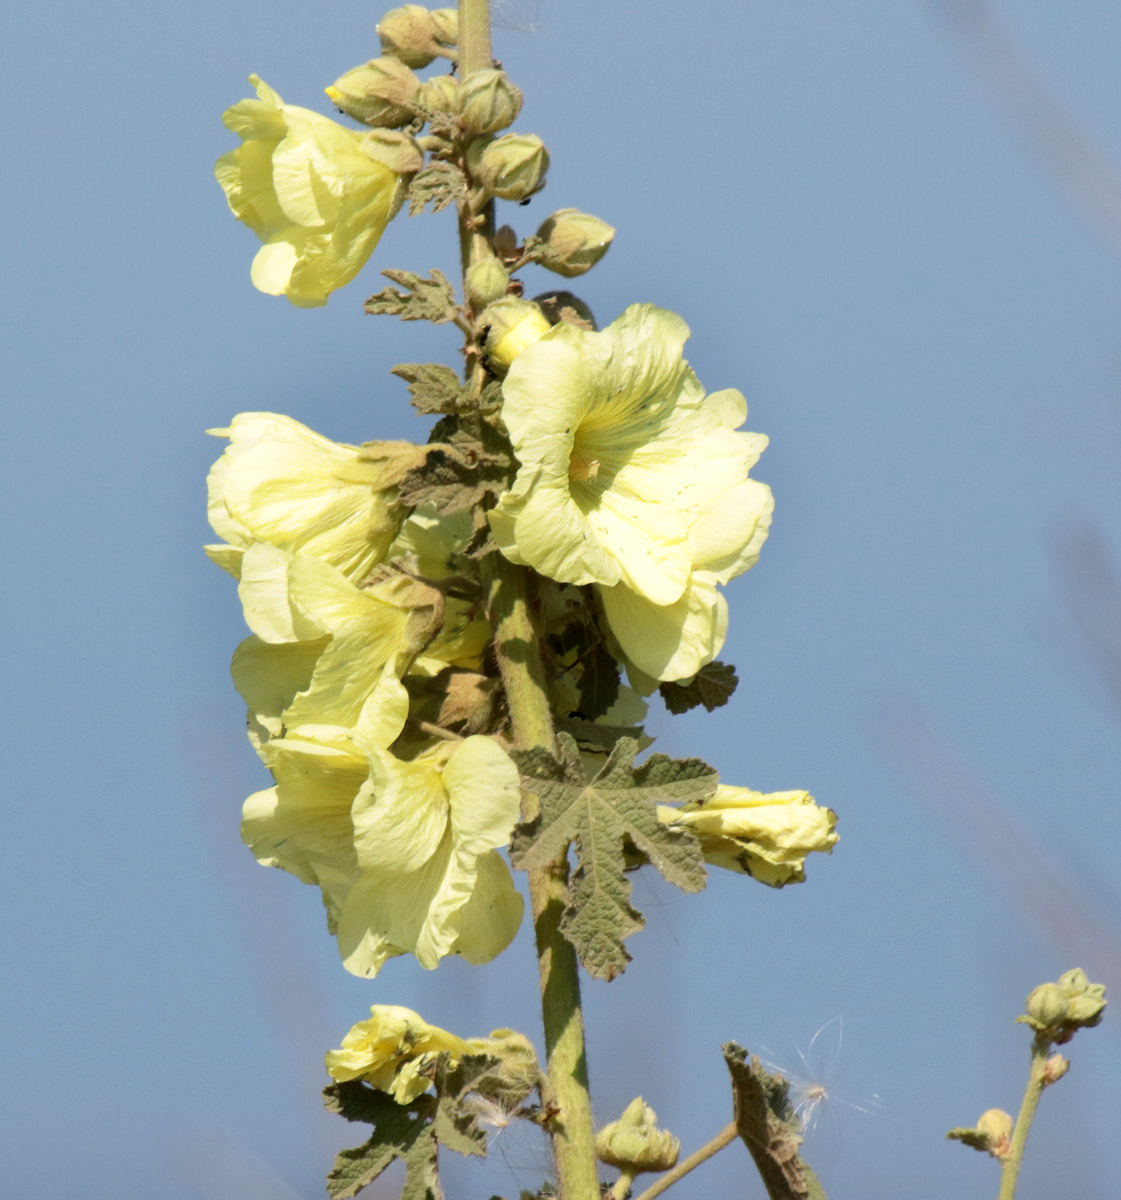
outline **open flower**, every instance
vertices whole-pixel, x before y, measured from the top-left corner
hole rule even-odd
[[[302,551],[335,566],[350,578],[359,580],[383,559],[406,513],[397,503],[397,486],[401,466],[360,447],[332,442],[290,417],[264,412],[238,414],[227,428],[209,430],[212,435],[230,438],[230,444],[208,473],[208,516],[215,531],[228,545],[206,547],[210,557],[238,577],[242,551],[259,540],[283,550]]]
[[[265,83],[251,75],[258,99],[241,100],[223,113],[224,124],[244,140],[240,147],[219,158],[214,171],[235,216],[249,226],[264,243],[252,263],[251,278],[257,289],[272,295],[284,294],[297,307],[323,306],[331,292],[352,280],[370,256],[395,210],[402,177],[363,151],[363,133],[347,129],[327,117],[286,103]]]
[[[612,630],[629,660],[645,674],[663,680],[688,678],[716,655],[725,638],[727,613],[717,587],[754,564],[769,526],[772,503],[769,488],[747,476],[768,440],[764,436],[737,430],[747,415],[742,394],[731,389],[707,395],[681,354],[689,329],[677,315],[648,305],[634,305],[600,333],[560,323],[515,358],[503,386],[503,415],[521,469],[489,518],[497,542],[505,556],[560,582],[597,586]]]
[[[519,815],[520,785],[517,767],[496,742],[484,736],[472,736],[457,744],[450,754],[439,752],[405,762],[384,751],[371,753],[371,778],[356,797],[352,810],[359,875],[339,917],[338,936],[345,967],[357,975],[373,976],[390,956],[413,953],[424,968],[436,968],[441,957],[455,952],[474,964],[490,961],[511,942],[521,921],[522,902],[498,848],[507,845]]]
[[[445,1030],[427,1023],[414,1010],[394,1005],[373,1005],[370,1019],[356,1023],[343,1039],[341,1048],[326,1053],[326,1068],[329,1075],[338,1082],[360,1079],[374,1087],[390,1094],[401,1104],[408,1104],[426,1091],[432,1082],[423,1070],[442,1053],[449,1053],[453,1064],[472,1049],[468,1042]]]
[[[830,853],[839,838],[835,831],[836,815],[831,810],[818,806],[806,791],[790,791],[765,794],[745,788],[719,784],[715,796],[701,804],[688,804],[679,808],[659,807],[658,812],[663,823],[687,827],[698,837],[706,862],[749,875],[773,887],[804,880],[804,858],[811,852]]]

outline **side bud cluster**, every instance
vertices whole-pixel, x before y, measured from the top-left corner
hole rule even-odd
[[[1070,1040],[1078,1029],[1093,1027],[1100,1023],[1106,1006],[1105,985],[1091,983],[1082,969],[1074,969],[1063,974],[1058,981],[1042,984],[1030,993],[1026,1001],[1026,1013],[1016,1020],[1028,1025],[1051,1042],[1061,1044]]]
[[[656,1113],[639,1096],[628,1105],[618,1120],[607,1125],[597,1134],[595,1146],[597,1157],[605,1163],[632,1174],[670,1170],[676,1163],[681,1143],[674,1135],[657,1127]]]

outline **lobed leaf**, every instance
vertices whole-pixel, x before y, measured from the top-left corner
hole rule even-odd
[[[326,1108],[350,1120],[373,1124],[373,1133],[363,1145],[339,1152],[327,1179],[327,1191],[332,1200],[346,1200],[370,1184],[399,1158],[406,1163],[406,1193],[418,1200],[439,1200],[441,1193],[435,1177],[436,1136],[432,1124],[437,1101],[431,1096],[424,1096],[408,1105],[400,1105],[388,1094],[369,1088],[357,1081],[331,1085],[324,1090]]]
[[[462,404],[465,393],[461,380],[451,368],[441,364],[426,363],[422,364],[399,364],[391,369],[391,373],[405,380],[409,387],[412,404],[420,414],[445,414],[457,411]]]
[[[630,903],[631,886],[626,874],[628,851],[633,850],[655,866],[671,882],[686,892],[701,891],[706,880],[703,859],[696,838],[660,823],[656,809],[657,802],[703,801],[714,793],[718,776],[699,760],[676,761],[657,754],[637,770],[632,764],[639,745],[633,738],[619,739],[602,770],[592,780],[585,779],[575,739],[563,732],[558,737],[562,760],[531,754],[518,756],[526,790],[537,797],[539,809],[533,819],[516,827],[511,849],[514,865],[526,869],[544,868],[565,857],[570,844],[575,847],[577,865],[570,878],[570,899],[560,926],[590,974],[609,980],[622,972],[630,958],[623,941],[644,924],[641,915]]]
[[[430,204],[433,212],[440,212],[468,194],[467,181],[462,171],[452,163],[437,159],[430,162],[413,177],[407,192],[410,216],[418,215]]]
[[[728,702],[738,683],[738,678],[734,666],[716,660],[705,665],[689,683],[663,682],[659,685],[659,692],[671,714],[678,715],[702,705],[710,712]]]
[[[386,269],[381,273],[402,290],[390,286],[366,300],[365,312],[375,315],[395,315],[404,320],[426,320],[436,324],[451,322],[459,315],[453,287],[446,277],[437,269],[430,270],[430,278],[424,278],[413,272],[395,269]]]

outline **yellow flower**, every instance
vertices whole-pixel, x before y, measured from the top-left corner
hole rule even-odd
[[[228,545],[206,547],[211,558],[238,577],[242,552],[255,542],[266,542],[282,550],[301,551],[331,564],[350,578],[360,580],[385,557],[406,512],[396,501],[399,469],[357,446],[335,443],[287,416],[263,412],[239,414],[227,428],[209,430],[212,435],[230,438],[230,444],[208,473],[208,516],[215,531]]]
[[[503,414],[520,467],[516,480],[489,517],[496,541],[506,557],[561,582],[597,587],[612,631],[628,659],[645,675],[664,680],[689,678],[717,654],[726,634],[727,610],[717,587],[754,564],[769,527],[772,501],[768,487],[747,477],[768,439],[736,429],[747,415],[742,394],[731,389],[707,395],[681,354],[689,329],[677,315],[648,305],[634,305],[602,332],[588,332],[562,322],[521,352],[513,362],[503,386]]]
[[[336,935],[345,967],[355,974],[372,978],[388,958],[412,952],[424,968],[432,969],[449,953],[476,964],[490,961],[511,942],[521,921],[522,901],[498,848],[506,845],[519,814],[519,781],[516,767],[495,741],[478,735],[467,738],[453,749],[405,762],[374,746],[364,751],[345,729],[321,729],[316,738],[288,735],[267,741],[259,752],[276,779],[275,786],[248,797],[243,810],[242,837],[261,864],[286,869],[304,882],[321,887],[330,931]]]
[[[357,975],[373,976],[390,956],[412,953],[424,968],[436,968],[441,957],[455,952],[474,964],[490,961],[511,942],[521,921],[522,902],[498,848],[507,845],[520,809],[520,783],[517,768],[497,743],[488,737],[470,736],[448,753],[444,748],[406,763],[385,751],[372,751],[370,780],[355,799],[352,810],[359,875],[339,918],[338,936],[345,967]]]
[[[839,838],[835,831],[836,815],[831,810],[818,806],[806,791],[790,791],[765,794],[739,787],[719,784],[715,796],[702,804],[689,804],[679,808],[659,807],[659,817],[664,823],[688,827],[698,837],[707,862],[749,875],[773,887],[804,880],[804,858],[811,852],[830,853]]]
[[[218,159],[215,171],[234,215],[250,227],[264,243],[252,263],[251,278],[257,289],[272,295],[284,294],[297,307],[323,306],[331,292],[352,280],[369,257],[397,207],[402,178],[389,167],[369,156],[363,149],[364,134],[347,129],[327,117],[286,103],[255,75],[251,76],[258,98],[242,100],[224,112],[223,123],[244,140],[241,146]]]
[[[375,1005],[371,1007],[371,1019],[356,1023],[343,1039],[341,1048],[326,1053],[326,1068],[329,1075],[338,1082],[360,1079],[380,1090],[389,1093],[401,1104],[408,1104],[426,1091],[431,1081],[423,1070],[442,1053],[449,1053],[453,1065],[472,1049],[468,1042],[445,1030],[427,1023],[414,1011],[401,1006]]]

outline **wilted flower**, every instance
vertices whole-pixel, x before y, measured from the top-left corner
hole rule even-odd
[[[267,85],[253,74],[258,99],[245,99],[224,112],[224,124],[244,139],[241,146],[218,159],[215,172],[235,216],[249,226],[264,243],[252,263],[251,278],[257,289],[272,295],[284,294],[297,307],[323,306],[331,292],[352,280],[371,254],[395,210],[402,177],[363,151],[363,134],[346,128],[319,113],[287,104]]]
[[[679,808],[659,807],[659,818],[667,824],[687,827],[698,837],[706,862],[749,875],[775,888],[804,880],[804,858],[811,852],[830,853],[837,841],[835,813],[817,805],[806,791],[791,791],[766,794],[739,787],[720,785],[712,798],[700,804],[688,804]]]
[[[396,501],[399,470],[357,446],[335,443],[287,416],[264,412],[239,414],[227,428],[209,430],[212,435],[230,438],[230,445],[212,468],[208,477],[208,516],[215,531],[228,545],[206,547],[210,557],[238,577],[243,551],[258,540],[284,550],[305,552],[336,567],[349,578],[360,579],[382,560],[406,513]]]
[[[718,653],[726,634],[727,608],[717,588],[755,563],[769,526],[772,501],[769,487],[747,477],[768,439],[736,429],[747,415],[744,397],[733,389],[707,395],[681,354],[689,329],[677,315],[648,305],[634,305],[602,332],[588,332],[567,324],[556,325],[516,357],[503,384],[503,416],[521,467],[513,485],[489,516],[496,541],[506,557],[561,582],[597,585],[612,631],[629,660],[649,677],[665,680],[689,678]]]
[[[427,1023],[414,1011],[404,1007],[391,1005],[373,1005],[370,1019],[356,1023],[343,1039],[341,1048],[326,1053],[326,1068],[329,1075],[338,1082],[360,1079],[376,1088],[390,1094],[401,1104],[407,1104],[427,1090],[431,1082],[423,1070],[442,1053],[448,1053],[453,1064],[471,1049],[466,1041],[447,1031]]]

